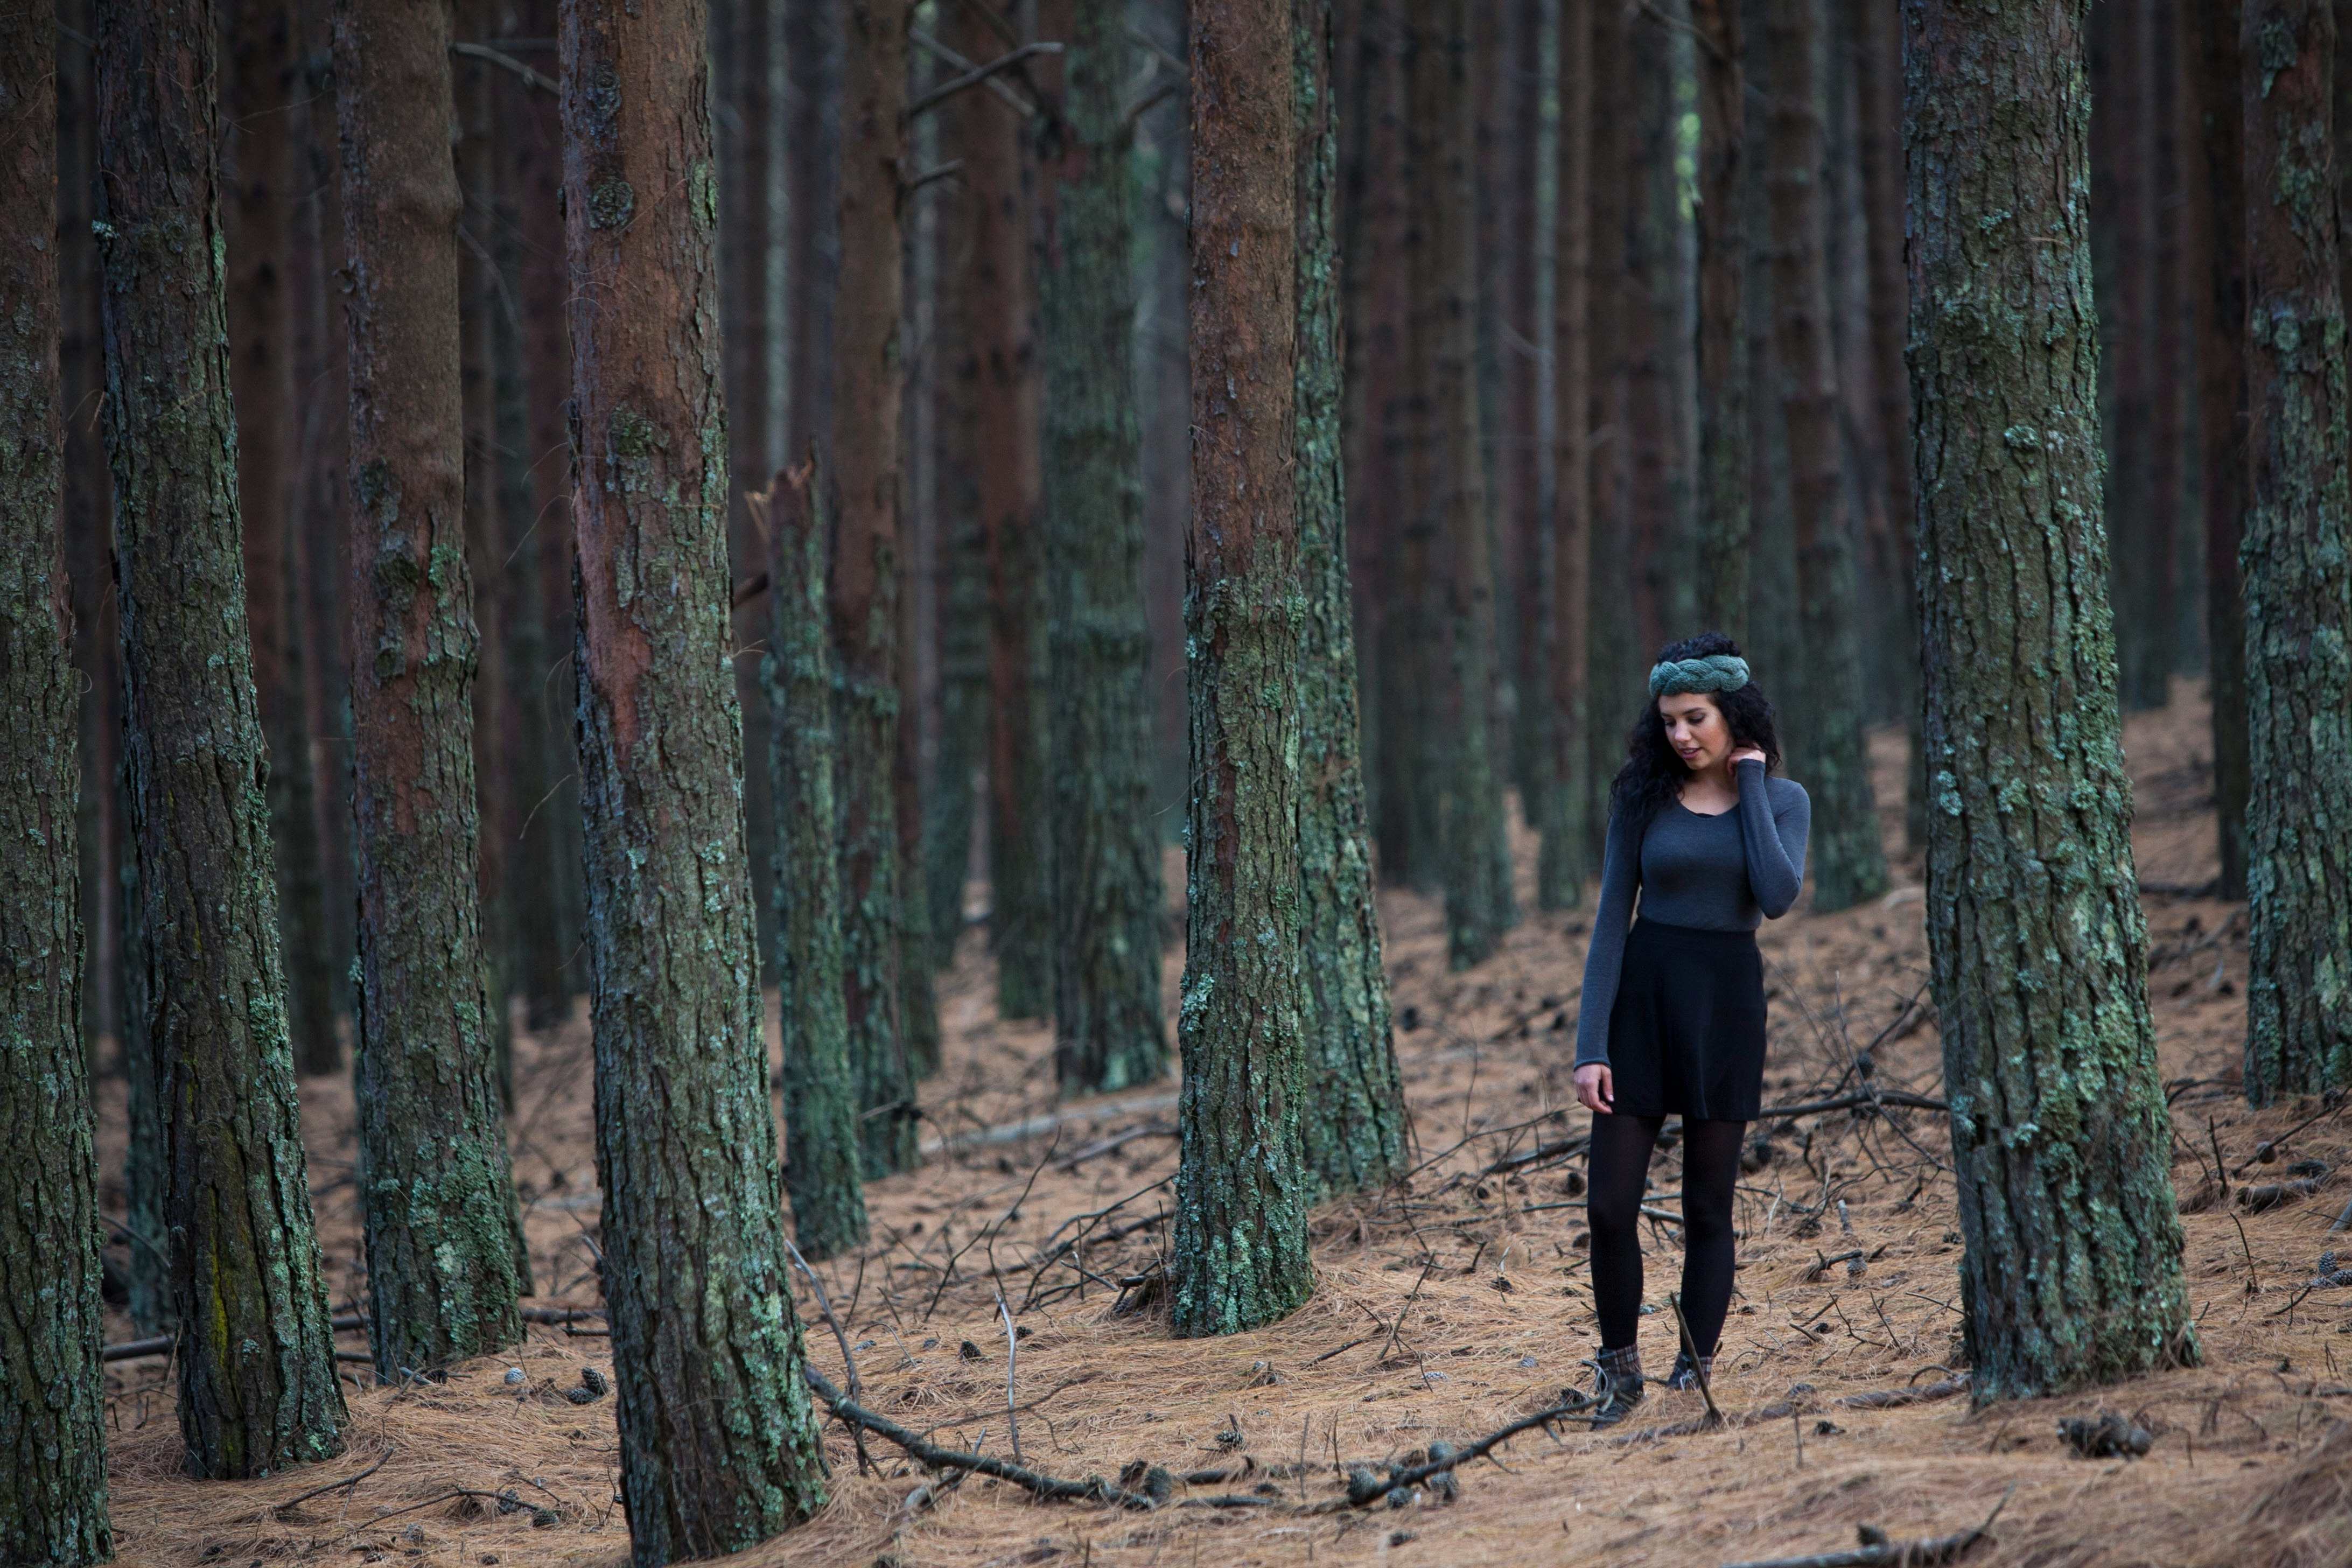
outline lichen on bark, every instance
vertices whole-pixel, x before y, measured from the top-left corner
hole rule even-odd
[[[2100,489],[2096,321],[2091,296],[2083,28],[2088,0],[2042,0],[1993,13],[1958,0],[1905,0],[1912,300],[1909,357],[1916,418],[1927,744],[1932,781],[1927,913],[1934,989],[1941,1022],[1962,1235],[1964,1332],[1978,1401],[2056,1392],[2197,1357],[2180,1268],[2181,1234],[2170,1177],[2169,1132],[2146,989],[2146,934],[2129,837],[2133,794],[2124,764]]]
[[[2242,19],[2247,255],[2246,384],[2251,500],[2239,544],[2245,632],[2244,695],[2249,740],[2246,825],[2249,973],[2244,1085],[2252,1104],[2352,1083],[2352,732],[2344,696],[2352,676],[2352,454],[2347,454],[2347,336],[2334,134],[2336,16],[2330,0],[2246,0]]]
[[[1179,1025],[1183,1067],[1173,1247],[1173,1328],[1184,1336],[1234,1332],[1277,1320],[1304,1301],[1314,1283],[1305,1224],[1314,1190],[1301,1142],[1302,1014],[1309,1003],[1300,954],[1301,870],[1297,837],[1302,768],[1297,670],[1305,614],[1295,512],[1295,94],[1291,6],[1278,0],[1209,0],[1195,11],[1192,54],[1193,512],[1188,535],[1186,618],[1192,785],[1187,816],[1187,958]]]
[[[772,713],[769,766],[775,821],[776,953],[786,1136],[786,1178],[799,1247],[810,1258],[830,1258],[864,1240],[867,1233],[856,1093],[842,985],[843,955],[835,789],[834,682],[825,597],[825,531],[816,503],[823,491],[813,464],[776,476],[763,507],[771,544],[771,637],[762,673]]]
[[[1115,1090],[1160,1078],[1168,1058],[1160,1005],[1164,894],[1153,815],[1150,628],[1145,619],[1140,441],[1131,364],[1134,309],[1129,253],[1130,128],[1123,104],[1129,58],[1124,7],[1115,0],[1075,0],[1060,101],[1050,96],[1039,150],[1040,282],[1045,364],[1045,444],[1050,732],[1049,803],[1028,802],[1050,822],[1056,1079],[1065,1096]]]
[[[476,879],[479,835],[473,739],[478,639],[465,548],[467,445],[460,386],[458,289],[460,191],[447,149],[452,95],[447,14],[392,0],[342,0],[335,26],[351,397],[352,689],[359,924],[353,1026],[372,1344],[380,1379],[445,1366],[520,1339],[515,1204],[496,1075],[494,1022]]]
[[[1340,287],[1336,224],[1339,150],[1330,0],[1293,0],[1294,77],[1297,101],[1297,245],[1296,490],[1303,599],[1298,677],[1301,773],[1297,841],[1301,870],[1300,950],[1307,983],[1302,1134],[1308,1168],[1327,1193],[1380,1187],[1403,1169],[1406,1127],[1374,889],[1358,719],[1357,663],[1348,563],[1346,493],[1342,472]]]

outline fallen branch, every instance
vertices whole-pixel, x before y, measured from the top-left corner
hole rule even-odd
[[[1580,1152],[1591,1142],[1587,1134],[1545,1143],[1523,1153],[1506,1157],[1491,1163],[1478,1173],[1480,1177],[1514,1171],[1558,1157],[1563,1157]]]
[[[288,1511],[301,1503],[336,1491],[352,1489],[383,1468],[391,1456],[394,1447],[389,1443],[371,1465],[354,1475],[307,1490],[273,1506],[270,1510],[272,1517],[282,1521]]]
[[[811,1284],[822,1314],[830,1327],[845,1360],[845,1368],[853,1398],[862,1397],[862,1386],[856,1364],[844,1326],[833,1308],[824,1286],[791,1239],[786,1237],[784,1243],[792,1259]],[[853,1429],[853,1440],[859,1464],[861,1475],[868,1473],[873,1468],[860,1436]]]
[[[1155,1506],[1149,1498],[1129,1492],[1092,1475],[1079,1482],[1051,1477],[979,1454],[941,1447],[849,1399],[816,1369],[803,1363],[803,1378],[834,1416],[856,1431],[870,1432],[899,1447],[919,1463],[933,1469],[955,1469],[979,1473],[1017,1485],[1042,1498],[1103,1501],[1146,1511]]]
[[[1874,1092],[1856,1093],[1812,1102],[1765,1108],[1759,1112],[1756,1119],[1759,1122],[1869,1106],[1895,1106],[1948,1113],[1949,1107],[1946,1101],[1900,1089],[1880,1089]]]
[[[1052,1169],[1065,1173],[1088,1160],[1116,1151],[1129,1142],[1146,1137],[1176,1137],[1179,1130],[1164,1123],[1151,1122],[1134,1127],[1088,1144],[1055,1163]]]
[[[1969,1385],[1966,1377],[1940,1381],[1926,1387],[1873,1391],[1842,1397],[1836,1403],[1848,1407],[1874,1409],[1894,1408],[1948,1398],[1966,1391]]]
[[[1553,1422],[1593,1419],[1594,1399],[1579,1394],[1573,1402],[1551,1406],[1507,1425],[1458,1449],[1442,1443],[1431,1445],[1432,1458],[1423,1465],[1391,1469],[1384,1479],[1368,1466],[1351,1467],[1346,1506],[1363,1508],[1400,1489],[1407,1489],[1484,1458],[1514,1436],[1538,1426],[1548,1430]]]
[[[1881,1564],[1914,1568],[1956,1562],[1989,1537],[1991,1527],[2015,1490],[2014,1482],[1983,1524],[1951,1536],[1917,1542],[1897,1542],[1887,1539],[1884,1532],[1865,1524],[1859,1530],[1864,1543],[1858,1548],[1802,1557],[1752,1561],[1725,1564],[1725,1568],[1874,1568]]]

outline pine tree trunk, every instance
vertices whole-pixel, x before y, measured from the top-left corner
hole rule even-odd
[[[1558,64],[1559,137],[1557,285],[1550,323],[1557,468],[1551,513],[1547,639],[1548,780],[1538,870],[1538,905],[1549,910],[1576,908],[1591,867],[1591,744],[1587,694],[1593,501],[1591,347],[1594,215],[1592,168],[1595,93],[1593,0],[1555,0],[1560,11]]]
[[[1173,1258],[1173,1329],[1186,1337],[1242,1331],[1282,1318],[1306,1300],[1314,1285],[1305,1223],[1315,1188],[1299,1134],[1307,1073],[1300,1028],[1311,998],[1302,968],[1299,889],[1301,565],[1295,505],[1296,201],[1294,43],[1291,0],[1204,0],[1193,10],[1192,48],[1193,515],[1188,537],[1187,616],[1192,787],[1188,816],[1187,961],[1180,1027],[1183,1069]]]
[[[741,734],[732,677],[725,464],[705,17],[700,4],[640,8],[626,0],[575,0],[562,7],[560,48],[572,340],[580,738],[588,890],[604,1292],[611,1322],[623,1491],[636,1568],[737,1551],[805,1519],[825,1501],[825,1486],[782,1243],[780,1173],[769,1091],[740,798]],[[686,188],[674,184],[678,170],[704,172]]]
[[[877,1177],[917,1163],[911,1068],[901,1027],[898,937],[899,854],[894,784],[899,700],[899,428],[903,385],[899,344],[902,267],[898,184],[908,23],[901,10],[881,0],[849,0],[844,67],[843,144],[838,214],[842,247],[835,329],[835,487],[840,499],[830,605],[840,693],[839,763],[845,989],[852,1061],[858,1080],[867,1174]]]
[[[286,952],[289,1016],[299,1074],[331,1075],[342,1066],[331,998],[302,698],[301,647],[291,540],[297,402],[291,355],[290,277],[294,191],[289,104],[296,92],[291,9],[281,0],[242,0],[234,6],[224,92],[223,221],[229,263],[228,317],[244,558],[257,692],[270,762],[268,792]]]
[[[1909,750],[1906,800],[1906,839],[1911,849],[1924,848],[1927,838],[1927,794],[1918,687],[1916,531],[1908,376],[1903,355],[1907,330],[1908,289],[1905,256],[1901,45],[1895,7],[1864,0],[1853,8],[1861,29],[1853,56],[1860,123],[1857,149],[1866,227],[1868,335],[1877,442],[1885,458],[1880,477],[1895,563],[1894,615],[1903,634],[1885,674],[1896,685]]]
[[[1696,215],[1699,271],[1696,358],[1699,429],[1697,605],[1699,621],[1737,638],[1744,635],[1748,605],[1750,533],[1747,330],[1744,315],[1748,246],[1745,224],[1745,105],[1737,0],[1691,0],[1699,107],[1698,194]]]
[[[2083,67],[2084,0],[2051,0],[1995,14],[1951,0],[1906,0],[1913,395],[1916,416],[1927,741],[1937,791],[1928,850],[1927,925],[1959,1184],[1965,1333],[1978,1401],[2053,1393],[2197,1357],[2181,1277],[2166,1111],[2146,993],[2146,935],[2133,865],[2099,503],[2096,351],[2083,181],[2090,107]],[[2019,409],[2040,410],[2040,426],[2017,424]]]
[[[935,973],[951,966],[965,919],[965,897],[974,847],[974,783],[986,764],[990,693],[987,539],[979,502],[982,373],[972,330],[974,285],[971,265],[943,267],[939,283],[936,330],[942,366],[936,388],[940,531],[937,622],[940,702],[939,736],[926,811],[923,859],[930,939],[929,968]],[[967,92],[946,110],[959,121],[955,145],[963,152],[968,192],[981,117],[1004,114],[989,94]],[[940,214],[943,253],[959,258],[972,256],[972,197]]]
[[[1485,262],[1498,285],[1493,314],[1496,544],[1503,556],[1501,607],[1509,618],[1503,667],[1507,670],[1508,779],[1518,794],[1519,817],[1531,827],[1540,824],[1547,777],[1544,628],[1549,616],[1543,599],[1549,512],[1545,505],[1549,403],[1541,387],[1548,359],[1534,348],[1544,337],[1549,282],[1537,279],[1550,269],[1556,184],[1545,171],[1547,116],[1555,109],[1543,98],[1545,46],[1554,38],[1542,0],[1505,8],[1503,24],[1494,29],[1496,114],[1492,123],[1501,254]]]
[[[2198,429],[2216,823],[2220,866],[2219,896],[2235,900],[2246,897],[2246,804],[2250,790],[2245,682],[2246,639],[2239,552],[2247,502],[2246,257],[2244,126],[2240,75],[2240,0],[2189,0],[2189,22],[2183,32],[2189,106],[2200,143],[2188,163],[2189,269],[2198,331]]]
[[[1811,858],[1816,910],[1842,910],[1880,895],[1887,882],[1870,780],[1863,713],[1854,571],[1844,500],[1824,250],[1828,213],[1822,178],[1823,133],[1814,59],[1823,28],[1822,0],[1770,0],[1766,41],[1769,67],[1769,175],[1774,248],[1773,291],[1783,420],[1787,426],[1799,607],[1801,677],[1782,708],[1794,718],[1790,768],[1803,778],[1816,805]]]
[[[833,1258],[866,1238],[857,1104],[842,982],[844,963],[836,825],[834,679],[826,611],[825,530],[815,502],[823,491],[812,467],[778,474],[763,504],[771,547],[771,651],[762,667],[772,719],[770,773],[776,809],[777,969],[783,1062],[782,1087],[788,1142],[785,1173],[799,1247],[809,1258]]]
[[[729,413],[730,559],[735,583],[744,585],[768,566],[764,543],[751,522],[747,499],[768,485],[782,454],[770,452],[772,334],[768,270],[775,236],[771,204],[773,97],[770,81],[774,0],[719,0],[712,5],[712,52],[720,176],[720,301],[726,396]],[[744,805],[762,975],[768,979],[778,938],[771,879],[777,847],[771,837],[775,820],[767,769],[754,764],[746,770]],[[762,693],[759,658],[747,650],[758,641],[765,616],[748,603],[736,612],[737,645],[748,651],[735,661],[747,758],[764,758],[770,747],[768,708]]]
[[[1337,245],[1338,122],[1329,0],[1293,0],[1297,143],[1297,221],[1296,500],[1304,600],[1298,670],[1300,790],[1297,842],[1301,870],[1300,942],[1307,984],[1301,1130],[1307,1168],[1328,1194],[1378,1188],[1404,1170],[1405,1110],[1391,1034],[1357,725],[1357,686],[1341,450],[1340,272]]]
[[[1150,647],[1143,604],[1140,451],[1133,382],[1129,145],[1122,95],[1131,72],[1123,0],[1065,0],[1040,9],[1040,31],[1066,40],[1060,91],[1043,94],[1038,147],[1038,289],[1043,324],[1049,735],[1048,796],[1021,802],[1024,824],[1049,821],[1056,1077],[1064,1097],[1114,1090],[1159,1079],[1169,1065],[1160,1008],[1161,921],[1165,898],[1151,803]]]
[[[448,148],[454,94],[447,13],[391,0],[340,0],[336,33],[352,404],[352,707],[361,920],[354,1088],[359,1112],[373,1343],[379,1377],[447,1365],[520,1339],[510,1175],[498,1100],[495,1017],[478,901],[473,689],[478,641],[467,561],[467,458],[460,375],[460,191]]]
[[[12,153],[0,166],[0,211],[10,215],[0,248],[0,1299],[10,1305],[0,1318],[0,1560],[28,1564],[80,1565],[112,1556],[107,1484],[96,1140],[82,1029],[83,963],[77,749],[80,685],[74,678],[71,595],[58,529],[65,437],[60,379],[61,296],[56,216],[58,188],[58,30],[44,17],[0,41],[0,134]]]
[[[2089,26],[2088,75],[2094,100],[2092,185],[2095,286],[2101,321],[2102,421],[2107,452],[2106,513],[2115,545],[2113,585],[2122,701],[2128,711],[2161,707],[2168,699],[2174,627],[2158,612],[2158,590],[2168,576],[2175,544],[2154,488],[2153,416],[2156,396],[2152,333],[2157,331],[2155,278],[2159,217],[2152,144],[2151,5],[2094,7]]]
[[[1438,595],[1431,758],[1435,772],[1451,967],[1458,970],[1484,961],[1516,921],[1498,766],[1496,610],[1476,358],[1478,279],[1475,207],[1476,108],[1470,88],[1471,16],[1467,3],[1448,3],[1416,22],[1409,108],[1430,153],[1415,167],[1414,197],[1428,242],[1418,252],[1414,333],[1421,340],[1436,445],[1429,458],[1436,474],[1433,581]]]
[[[1599,863],[1606,827],[1609,783],[1623,760],[1625,718],[1632,710],[1635,664],[1646,671],[1632,615],[1628,548],[1633,529],[1630,371],[1635,314],[1643,305],[1628,265],[1633,183],[1622,175],[1633,157],[1628,128],[1635,99],[1623,7],[1598,0],[1592,10],[1591,55],[1594,76],[1591,144],[1590,392],[1589,437],[1606,432],[1606,441],[1592,441],[1585,605],[1587,754],[1586,864]]]
[[[2352,860],[2338,825],[2352,820],[2352,734],[2344,722],[2344,691],[2352,679],[2352,517],[2347,517],[2347,406],[2333,139],[2336,22],[2330,0],[2244,0],[2242,21],[2244,96],[2251,495],[2242,545],[2251,789],[2247,807],[2249,939],[2247,1095],[2253,1105],[2352,1080]]]
[[[1053,1011],[1054,973],[1049,820],[1036,805],[1046,798],[1049,733],[1045,691],[1045,563],[1043,539],[1041,370],[1033,244],[1032,145],[1021,123],[989,94],[974,92],[962,102],[964,178],[971,195],[970,321],[979,365],[978,487],[987,562],[990,680],[987,855],[990,902],[989,942],[998,965],[998,1008],[1004,1017],[1042,1017]],[[1009,33],[991,25],[995,6],[960,5],[957,46],[969,58],[989,59],[1006,50]],[[1038,79],[1051,79],[1058,68],[1049,59],[1034,68]]]
[[[2184,222],[2182,184],[2181,92],[2179,50],[2182,13],[2178,0],[2152,0],[2143,25],[2143,71],[2147,74],[2153,209],[2147,333],[2150,396],[2147,539],[2149,552],[2145,614],[2156,630],[2146,675],[2152,707],[2169,706],[2173,675],[2193,668],[2196,637],[2184,631],[2181,572],[2185,498],[2186,388]]]
[[[551,264],[561,276],[561,218],[553,210],[553,193],[560,177],[559,150],[545,131],[536,100],[546,97],[516,82],[496,96],[497,222],[495,229],[502,301],[492,319],[500,530],[496,582],[498,611],[506,637],[507,708],[514,721],[500,748],[510,777],[506,818],[491,826],[505,838],[513,884],[524,892],[509,907],[509,973],[531,1029],[545,1030],[562,1018],[566,990],[562,972],[568,952],[558,890],[565,880],[556,832],[555,702],[551,700],[543,552],[560,550],[564,532],[560,501],[542,479],[562,464],[562,424],[544,429],[535,308],[533,274]],[[542,201],[554,223],[547,235],[530,208]],[[511,26],[528,26],[537,18],[509,14]],[[559,302],[554,357],[562,356]],[[551,243],[552,255],[536,254],[534,243]],[[551,437],[556,450],[546,452],[537,443]]]
[[[95,119],[89,41],[94,28],[91,0],[60,0],[54,81],[58,262],[60,292],[59,375],[63,416],[61,531],[72,595],[73,663],[83,682],[78,735],[83,781],[79,799],[80,906],[86,935],[82,1027],[93,1052],[100,1037],[122,1037],[119,897],[122,835],[118,783],[121,723],[119,645],[113,611],[110,508],[98,414],[103,393],[98,281],[92,222],[95,177]]]
[[[786,449],[779,458],[830,447],[834,430],[834,356],[835,299],[841,258],[837,207],[842,132],[844,15],[848,0],[778,0],[783,6],[783,42],[789,92],[785,132],[788,231],[783,237],[790,301],[787,324]]]
[[[516,679],[530,680],[536,696],[517,707],[528,716],[533,701],[545,715],[542,727],[515,738],[515,744],[539,749],[546,783],[523,806],[527,819],[512,849],[521,876],[548,891],[541,908],[530,911],[518,932],[522,986],[532,1027],[548,1028],[569,1015],[571,998],[583,989],[584,966],[576,963],[584,929],[579,782],[570,707],[562,698],[577,686],[569,666],[574,644],[569,437],[566,422],[572,364],[564,312],[569,290],[560,198],[562,173],[561,127],[554,100],[541,91],[509,92],[500,134],[517,205],[519,279],[515,289],[530,407],[530,539],[539,574],[537,596],[543,655],[535,668],[517,662]],[[515,21],[524,37],[552,37],[558,26],[555,0],[521,0]]]
[[[163,1215],[181,1340],[178,1411],[191,1472],[208,1479],[253,1477],[336,1453],[343,1414],[298,1122],[265,792],[268,763],[252,680],[236,486],[215,148],[215,12],[206,0],[106,7],[98,48],[110,458],[115,480],[120,595],[128,699],[126,760],[150,964],[147,1026],[163,1110]]]

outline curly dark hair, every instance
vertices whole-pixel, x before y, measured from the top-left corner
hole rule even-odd
[[[1671,745],[1655,699],[1646,700],[1627,736],[1627,758],[1612,782],[1610,795],[1612,812],[1630,812],[1633,824],[1644,826],[1657,812],[1677,800],[1690,772]],[[1782,763],[1775,726],[1776,710],[1752,679],[1748,684],[1733,691],[1709,693],[1727,721],[1735,746],[1753,746],[1764,752],[1768,771],[1777,771]],[[1710,631],[1668,644],[1658,651],[1657,661],[1697,659],[1718,655],[1739,656],[1736,641],[1721,632]]]

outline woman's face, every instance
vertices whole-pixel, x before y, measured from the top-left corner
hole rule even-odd
[[[1729,727],[1713,695],[1705,693],[1663,695],[1656,703],[1670,745],[1691,773],[1700,773],[1719,765],[1734,746]]]

